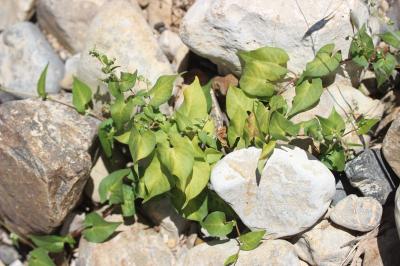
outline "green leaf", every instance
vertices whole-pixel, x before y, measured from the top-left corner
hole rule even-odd
[[[91,213],[87,215],[86,215],[84,223],[85,229],[84,231],[83,229],[83,235],[88,242],[100,243],[104,242],[106,240],[114,233],[117,228],[121,223],[117,222],[108,222],[103,219],[100,215],[94,212]]]
[[[288,108],[286,100],[280,95],[276,95],[272,96],[269,102],[270,112],[276,111],[284,115],[286,114]]]
[[[111,116],[118,130],[122,128],[125,123],[129,121],[134,110],[134,105],[133,101],[128,101],[126,104],[124,99],[122,98],[117,98],[110,108],[111,114]]]
[[[269,128],[269,132],[272,137],[276,140],[287,140],[286,135],[287,134],[288,134],[292,136],[298,135],[297,134],[299,130],[299,126],[290,121],[281,114],[280,113],[276,111],[272,113]]]
[[[78,78],[74,77],[73,84],[72,95],[73,93],[73,101],[72,101],[74,106],[79,113],[83,113],[87,110],[87,105],[91,102],[92,92],[89,86],[87,85],[83,82],[78,79]]]
[[[367,134],[376,123],[379,122],[379,119],[369,119],[363,118],[358,121],[357,122],[358,129],[357,132],[360,135]]]
[[[274,63],[261,61],[257,60],[252,60],[246,62],[245,66],[242,72],[242,75],[239,82],[241,89],[248,94],[252,96],[259,97],[271,97],[275,92],[275,82],[279,81],[285,76],[287,72],[286,68]]]
[[[49,252],[42,248],[36,248],[29,253],[29,257],[28,262],[29,266],[55,266],[54,262],[51,259],[48,254],[48,253]]]
[[[153,87],[149,92],[149,96],[151,97],[150,103],[149,104],[154,107],[158,107],[162,104],[168,101],[172,95],[173,87],[174,83],[176,79],[179,75],[166,75],[159,77],[157,81]]]
[[[264,143],[261,154],[258,161],[257,169],[260,174],[261,174],[265,166],[265,164],[268,159],[272,154],[276,146],[276,141],[269,141],[268,143]]]
[[[362,67],[368,67],[370,59],[371,59],[374,53],[374,46],[372,38],[369,35],[366,31],[366,27],[364,24],[362,27],[355,36],[352,41],[350,47],[349,52],[350,56],[355,63]]]
[[[186,186],[187,180],[192,171],[194,163],[194,150],[191,141],[186,137],[182,137],[177,134],[170,136],[171,148],[168,142],[158,146],[158,149],[161,163],[168,169],[171,174],[175,176],[179,179],[182,190]]]
[[[392,54],[388,53],[387,53],[384,58],[379,59],[376,63],[373,64],[373,66],[376,78],[378,82],[378,87],[379,87],[383,84],[389,79],[397,64],[397,60],[396,59]]]
[[[134,87],[136,82],[137,76],[137,71],[136,71],[133,73],[121,72],[121,75],[119,85],[119,89],[122,91],[120,92],[125,92],[129,90]]]
[[[223,237],[227,235],[232,232],[235,222],[233,221],[227,222],[226,219],[225,213],[219,211],[215,211],[217,212],[210,213],[202,223],[201,221],[201,226],[206,229],[208,233],[212,236],[217,237]]]
[[[227,113],[230,119],[232,119],[236,113],[245,113],[248,111],[252,111],[253,109],[253,104],[255,100],[247,96],[241,89],[234,87],[230,87],[228,90],[226,98],[226,105]]]
[[[192,174],[185,189],[186,202],[184,206],[192,199],[198,196],[203,190],[207,185],[210,177],[210,169],[211,171],[209,164],[204,162],[195,161],[193,165],[193,169]]]
[[[254,60],[257,60],[265,62],[269,62],[277,64],[281,66],[286,67],[288,60],[289,62],[289,57],[287,53],[283,49],[279,48],[265,46],[251,51],[242,51],[238,52],[239,59],[241,60],[242,66],[245,66],[247,62]]]
[[[144,199],[146,201],[147,201],[156,196],[164,193],[170,190],[172,186],[169,179],[167,175],[163,169],[161,164],[157,155],[153,155],[150,165],[146,169],[143,178],[144,183],[148,193]]]
[[[392,32],[386,32],[382,34],[379,35],[384,42],[390,45],[395,48],[400,49],[400,31],[394,31]]]
[[[129,217],[133,216],[136,212],[135,205],[135,197],[134,190],[131,186],[124,184],[122,186],[122,194],[123,202],[121,205],[122,213],[124,217]]]
[[[316,106],[319,102],[320,97],[323,91],[322,80],[320,79],[313,79],[311,83],[305,79],[301,84],[297,85],[295,89],[296,93],[295,97],[293,98],[292,107],[288,114],[289,118],[294,116],[299,113],[309,110]]]
[[[224,263],[224,266],[228,266],[236,264],[237,261],[239,257],[239,253],[236,253],[232,255],[227,258]]]
[[[113,121],[112,119],[108,119],[104,121],[99,125],[98,134],[98,136],[105,155],[109,158],[112,156],[113,142],[114,129],[113,128]]]
[[[69,235],[65,236],[49,235],[39,236],[33,235],[29,235],[29,237],[36,246],[50,252],[54,253],[58,253],[63,251],[64,250],[64,246],[65,244],[69,244],[71,248],[75,244],[75,240]]]
[[[304,134],[308,136],[313,138],[315,140],[319,141],[323,139],[323,136],[321,130],[322,130],[319,122],[317,118],[310,119],[312,120],[302,122],[301,125],[304,131]]]
[[[99,190],[100,202],[103,203],[109,200],[110,204],[116,204],[121,203],[123,199],[122,190],[123,179],[130,174],[130,169],[122,169],[114,172],[102,179],[99,186]]]
[[[318,120],[319,120],[324,138],[331,140],[334,138],[342,135],[344,131],[346,126],[344,121],[342,117],[336,112],[335,108],[333,108],[331,113],[328,118],[320,117],[322,116],[317,116]]]
[[[328,147],[328,148],[324,146],[321,147],[321,160],[330,170],[337,171],[343,171],[345,167],[345,160],[346,162],[345,154],[344,150],[342,146],[335,144],[337,145],[333,145],[333,147]]]
[[[305,72],[303,74],[304,77],[309,78],[318,78],[323,77],[335,71],[339,66],[342,59],[342,55],[340,51],[333,53],[334,49],[334,44],[327,44],[321,48],[317,53],[313,61],[307,63]]]
[[[132,128],[129,141],[129,149],[134,163],[148,156],[152,153],[155,148],[156,144],[156,138],[153,132],[149,130],[143,131],[145,132],[140,132],[134,127],[132,127]]]
[[[131,130],[130,130],[126,132],[125,132],[122,134],[118,136],[114,136],[114,140],[115,139],[119,142],[123,144],[124,144],[128,145],[129,143],[130,136],[131,132]]]
[[[244,234],[242,234],[239,238],[240,243],[241,241],[240,249],[245,251],[249,251],[254,249],[258,247],[261,243],[261,241],[264,236],[266,232],[265,230],[260,230],[262,231],[255,231]]]
[[[207,108],[207,104],[205,96],[201,86],[197,77],[196,77],[193,83],[187,87],[183,92],[184,96],[184,102],[176,112],[176,119],[180,129],[185,130],[187,126],[192,126],[193,123],[200,120],[204,120],[208,117]]]
[[[268,133],[269,124],[270,116],[270,112],[261,102],[257,102],[254,106],[254,111],[253,111],[255,118],[257,127],[259,132],[265,135]],[[271,99],[275,97],[274,95]]]
[[[37,83],[37,92],[40,97],[44,100],[47,98],[46,87],[46,78],[49,64],[48,62],[41,74]]]
[[[182,210],[182,214],[184,218],[195,221],[200,222],[207,216],[208,212],[208,197],[206,191],[203,191],[200,195],[193,199],[189,201],[185,208]]]
[[[213,88],[211,88],[212,80],[210,80],[206,85],[202,86],[203,92],[205,96],[207,105],[207,112],[208,114],[211,110],[212,106],[212,99],[210,90]]]

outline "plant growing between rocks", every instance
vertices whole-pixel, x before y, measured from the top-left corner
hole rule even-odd
[[[301,74],[297,75],[287,68],[288,54],[280,48],[266,47],[238,53],[243,70],[238,87],[230,87],[226,96],[226,113],[230,122],[222,127],[216,124],[211,113],[217,102],[213,101],[209,86],[201,86],[197,78],[184,91],[184,102],[171,114],[162,113],[162,106],[172,101],[174,82],[180,75],[161,76],[151,88],[145,78],[135,73],[117,72],[118,67],[113,60],[95,49],[90,53],[102,64],[102,71],[105,75],[104,82],[112,99],[103,109],[103,118],[97,134],[106,157],[112,158],[118,148],[129,157],[130,162],[125,168],[117,170],[102,180],[99,189],[101,203],[120,208],[124,218],[136,215],[136,203],[142,203],[161,195],[167,196],[181,215],[186,219],[198,222],[212,237],[238,237],[238,252],[227,258],[225,265],[235,264],[242,251],[255,249],[266,234],[265,230],[256,231],[240,230],[237,217],[230,207],[209,187],[210,174],[214,165],[226,154],[234,150],[252,146],[262,149],[257,171],[261,172],[276,145],[287,144],[294,139],[307,137],[312,139],[316,155],[332,171],[343,171],[350,147],[343,138],[352,132],[362,135],[368,133],[378,120],[373,118],[353,117],[345,121],[334,108],[328,118],[317,116],[308,121],[297,124],[291,121],[293,117],[316,106],[324,89],[328,84],[325,79],[335,73],[340,65],[352,61],[363,68],[374,69],[379,87],[389,81],[397,65],[396,53],[392,48],[400,49],[400,42],[397,35],[389,32],[380,36],[389,46],[383,49],[374,45],[364,26],[353,38],[349,60],[343,60],[341,52],[336,50],[333,44],[323,46]],[[47,253],[62,253],[66,244],[72,247],[75,243],[73,236],[30,236],[35,248],[30,255],[29,265],[54,265]],[[100,243],[110,238],[120,223],[109,223],[94,212],[87,215],[81,232],[88,241]],[[73,85],[73,104],[77,111],[83,115],[92,113],[89,109],[95,102],[91,88],[75,77]],[[46,66],[38,82],[38,94],[44,100],[52,100],[45,91]],[[288,86],[295,86],[296,94],[290,106],[280,93]],[[352,130],[346,132],[346,122],[353,124]],[[140,90],[139,82],[145,83],[148,89]]]

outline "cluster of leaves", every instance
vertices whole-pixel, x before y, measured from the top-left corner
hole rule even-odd
[[[372,37],[368,34],[365,24],[354,37],[351,44],[349,53],[352,60],[354,62],[362,68],[371,68],[374,70],[377,81],[379,87],[389,80],[398,63],[395,54],[384,48],[379,46],[375,47]],[[389,31],[379,36],[383,42],[396,49],[400,49],[400,31]]]

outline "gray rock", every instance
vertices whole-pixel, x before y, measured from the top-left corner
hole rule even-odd
[[[34,6],[35,0],[1,0],[0,17],[0,31],[18,22],[23,22],[21,21],[27,20],[33,15],[34,11]]]
[[[384,167],[383,163],[380,158],[380,152],[376,150],[366,149],[354,159],[346,163],[345,172],[352,186],[360,190],[361,193],[365,196],[372,197],[379,201],[382,205],[386,202],[388,196],[394,189],[394,184],[389,174]]]
[[[164,197],[160,198],[159,197],[151,200],[147,202],[143,205],[143,210],[145,214],[149,217],[154,224],[160,226],[160,232],[163,236],[164,240],[170,248],[174,248],[179,244],[179,240],[182,233],[187,229],[189,225],[189,221],[184,219],[181,215],[178,214],[169,199]]]
[[[332,225],[327,220],[323,220],[309,231],[303,234],[295,244],[296,251],[299,257],[311,265],[326,266],[339,266],[343,262],[351,248],[351,246],[342,246],[355,238],[353,235]]]
[[[137,265],[144,266],[151,266],[155,265],[166,266],[175,265],[175,259],[172,253],[169,249],[163,242],[161,235],[157,234],[154,230],[143,225],[136,223],[125,230],[118,234],[113,238],[103,243],[98,244],[89,242],[82,238],[79,245],[79,255],[76,266],[101,266],[120,265],[133,266]]]
[[[400,178],[400,123],[400,119],[399,117],[393,121],[384,139],[382,147],[382,151],[385,159],[399,178]]]
[[[3,92],[0,91],[0,104],[10,101],[16,100],[19,99],[15,96],[9,93]]]
[[[8,265],[19,259],[21,257],[15,248],[11,246],[7,245],[0,244],[0,262],[1,260],[4,264]]]
[[[383,211],[382,207],[378,201],[373,198],[367,197],[358,197],[355,195],[350,195],[338,203],[334,208],[330,214],[330,219],[336,224],[344,227],[348,229],[363,232],[367,232],[372,230],[377,227],[380,223]]]
[[[343,184],[341,180],[339,180],[336,184],[336,190],[331,203],[332,206],[336,206],[338,202],[339,202],[347,196],[347,193],[344,188]]]
[[[172,73],[172,68],[167,59],[158,45],[157,41],[153,35],[152,31],[143,17],[139,6],[126,0],[112,0],[103,6],[90,25],[85,45],[78,68],[78,77],[89,85],[96,92],[99,85],[101,94],[106,91],[104,84],[100,80],[105,77],[101,72],[101,65],[96,59],[89,55],[89,51],[94,48],[112,58],[116,58],[116,64],[122,66],[119,70],[127,72],[133,72],[138,69],[139,74],[144,76],[154,83],[160,75]]]
[[[73,77],[77,75],[78,67],[80,59],[80,54],[76,54],[66,60],[65,65],[65,70],[63,79],[61,80],[59,85],[64,89],[71,90],[72,90],[73,81]]]
[[[400,186],[397,190],[395,200],[395,218],[398,234],[400,237]]]
[[[59,226],[69,212],[75,205],[79,199],[90,172],[91,164],[91,157],[88,152],[97,133],[98,121],[91,117],[80,115],[73,109],[64,105],[50,101],[29,99],[10,102],[0,105],[0,170],[0,211],[0,216],[13,231],[22,234],[30,233],[41,234],[49,233]]]
[[[221,198],[225,200],[237,213],[245,225],[252,229],[263,228],[271,235],[276,237],[291,236],[308,229],[322,217],[328,208],[335,191],[335,179],[331,172],[318,160],[300,148],[292,146],[282,146],[275,149],[262,172],[261,177],[256,176],[256,169],[261,150],[253,147],[234,151],[226,156],[216,164],[211,173],[211,183],[213,188]]]
[[[0,82],[9,92],[21,97],[25,98],[37,96],[36,87],[40,75],[48,62],[49,64],[45,90],[49,93],[57,93],[59,90],[59,81],[63,78],[64,65],[52,49],[50,45],[37,26],[29,22],[21,22],[6,29],[0,36]]]
[[[236,265],[241,266],[249,265],[278,266],[285,266],[289,265],[294,266],[299,266],[300,262],[297,256],[293,245],[286,241],[282,240],[267,240],[254,250],[250,251],[241,251]],[[178,266],[186,266],[190,265],[203,266],[218,266],[223,265],[226,259],[238,251],[238,244],[234,239],[227,241],[214,241],[207,243],[200,244],[189,250],[188,254],[182,259],[178,261]]]
[[[64,47],[73,52],[78,52],[82,51],[89,26],[91,21],[97,13],[102,5],[108,1],[104,0],[76,0],[72,1],[68,0],[38,0],[37,8],[38,20],[40,26],[48,32],[55,36]]]
[[[346,38],[353,35],[353,30],[350,20],[350,15],[356,27],[361,27],[365,22],[370,26],[374,26],[368,21],[369,13],[364,1],[356,0],[346,3],[339,0],[331,1],[328,6],[325,2],[309,0],[298,0],[298,6],[295,1],[235,0],[228,1],[220,0],[199,0],[194,3],[185,16],[180,30],[180,34],[184,43],[188,45],[192,51],[209,59],[219,66],[221,72],[229,72],[240,73],[240,64],[236,54],[239,50],[251,50],[266,45],[284,48],[290,55],[289,68],[295,71],[302,70],[307,62],[314,57],[314,51],[326,44],[333,42],[340,51],[346,56],[351,42]],[[312,35],[313,41],[310,37],[302,38],[310,27],[330,14],[341,14],[335,16],[321,29]]]

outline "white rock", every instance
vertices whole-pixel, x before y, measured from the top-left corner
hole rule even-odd
[[[144,266],[154,266],[152,265],[169,266],[175,264],[175,259],[172,253],[162,241],[162,237],[151,228],[147,228],[143,225],[136,223],[126,230],[118,234],[113,238],[101,244],[91,243],[82,238],[79,245],[79,257],[77,261],[77,266],[101,266],[120,265],[133,266],[137,265]]]
[[[0,17],[0,31],[18,22],[23,22],[21,21],[27,20],[33,15],[34,11],[34,6],[35,0],[1,0]]]
[[[86,37],[90,22],[97,13],[102,5],[108,1],[104,0],[38,0],[37,9],[39,25],[48,32],[57,37],[58,41],[69,50],[75,52],[80,52],[83,48],[84,41]]]
[[[269,240],[264,242],[258,247],[251,251],[240,251],[239,257],[236,265],[240,266],[251,265],[276,266],[300,266],[300,261],[297,256],[293,245],[286,241],[282,240]],[[177,266],[183,266],[195,265],[198,266],[218,266],[223,265],[226,259],[238,251],[238,246],[236,240],[230,240],[228,241],[214,241],[207,243],[200,244],[189,250],[187,255],[177,262]]]
[[[303,234],[295,244],[295,246],[298,256],[303,260],[307,262],[311,265],[326,266],[339,266],[346,257],[351,248],[351,245],[343,247],[342,246],[355,238],[353,235],[345,231],[339,229],[333,226],[327,221],[323,220],[311,230]]]
[[[372,230],[379,225],[382,215],[383,210],[381,205],[378,201],[373,198],[369,197],[358,197],[353,194],[348,196],[337,204],[332,211],[330,215],[330,219],[336,224],[345,227],[345,228],[362,232],[367,232]]]
[[[397,190],[395,200],[395,218],[398,234],[400,237],[400,186]]]
[[[46,83],[46,91],[49,93],[57,93],[59,90],[59,82],[63,75],[64,67],[62,62],[52,49],[47,41],[37,26],[29,22],[20,22],[6,29],[0,36],[0,83],[14,94],[24,98],[37,96],[36,86],[41,73],[48,62],[49,64]]]
[[[270,234],[276,237],[291,236],[308,229],[322,217],[328,208],[335,191],[335,179],[331,172],[319,161],[310,154],[297,147],[291,146],[276,148],[268,160],[260,178],[256,176],[256,167],[261,150],[253,147],[235,151],[229,154],[216,164],[211,174],[211,185],[221,198],[228,202],[239,216],[246,226],[252,229],[263,228]]]
[[[65,89],[72,89],[73,81],[73,77],[77,75],[78,66],[80,58],[80,54],[76,54],[66,60],[65,65],[65,71],[63,79],[60,82],[60,86]]]
[[[146,10],[148,13],[148,20],[151,27],[154,27],[163,23],[165,28],[165,26],[169,26],[171,24],[172,14],[172,0],[150,0]]]
[[[118,70],[132,72],[138,70],[139,74],[144,76],[154,83],[160,75],[172,73],[172,69],[167,59],[159,47],[157,41],[153,35],[151,30],[141,13],[140,7],[126,0],[114,0],[106,3],[93,20],[89,28],[84,50],[82,54],[78,69],[78,77],[89,85],[96,92],[99,85],[103,93],[105,90],[104,84],[100,81],[104,76],[101,72],[101,65],[96,59],[89,55],[89,51],[94,48],[112,58],[116,58],[116,64],[122,67]]]
[[[172,63],[174,70],[178,72],[182,71],[187,65],[187,59],[189,51],[189,48],[183,43],[178,34],[169,30],[164,30],[159,38],[159,44],[164,53],[167,57]]]
[[[266,45],[284,48],[290,55],[289,67],[295,71],[302,70],[307,62],[314,58],[313,43],[316,50],[328,43],[335,43],[337,49],[342,50],[343,55],[347,55],[350,43],[346,38],[353,35],[353,30],[350,20],[350,15],[358,27],[367,22],[369,15],[367,7],[362,0],[352,0],[348,1],[334,0],[329,2],[308,0],[288,1],[282,0],[276,1],[254,0],[197,0],[189,10],[183,20],[180,33],[183,41],[196,53],[209,59],[219,66],[221,72],[229,72],[240,73],[240,64],[236,54],[239,50],[252,50]],[[323,28],[312,34],[313,42],[310,37],[302,39],[304,35],[310,27],[328,15],[335,15]]]

